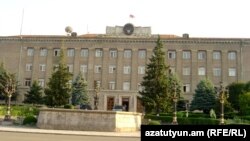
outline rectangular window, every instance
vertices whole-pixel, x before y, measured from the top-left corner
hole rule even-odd
[[[169,70],[170,75],[171,74],[175,73],[175,67],[170,67]]]
[[[54,56],[60,56],[60,49],[59,48],[55,48],[54,51]]]
[[[114,65],[110,65],[109,68],[109,73],[114,73],[115,69],[116,71],[116,66]]]
[[[145,74],[145,66],[138,66],[138,74]]]
[[[127,91],[130,90],[130,82],[123,82],[123,90]]]
[[[214,51],[213,54],[213,59],[216,60],[220,60],[221,58],[221,52],[219,51]]]
[[[146,58],[146,50],[144,49],[142,49],[138,51],[138,54],[139,58],[144,59]]]
[[[206,51],[198,51],[198,60],[202,60],[206,59]]]
[[[114,81],[110,81],[109,84],[109,89],[111,90],[115,90],[115,82]]]
[[[54,64],[53,66],[53,70],[56,71],[58,70],[59,65],[58,64]]]
[[[39,70],[41,71],[45,71],[46,67],[46,65],[44,64],[39,64]]]
[[[95,56],[98,57],[102,57],[102,53],[103,53],[102,49],[96,49],[95,52]]]
[[[183,70],[183,75],[190,75],[190,68],[188,67],[184,67]]]
[[[34,48],[30,47],[28,47],[27,52],[27,56],[34,56]]]
[[[71,48],[67,49],[67,56],[69,57],[73,57],[75,53],[75,49]]]
[[[176,51],[168,51],[168,59],[175,59],[176,57]]]
[[[102,67],[101,69],[101,65],[96,65],[95,68],[95,73],[101,73]]]
[[[139,82],[138,85],[138,91],[143,91],[145,89]]]
[[[183,59],[190,59],[191,57],[191,52],[189,51],[183,51]]]
[[[124,50],[124,58],[131,58],[132,52],[131,50]]]
[[[80,71],[83,73],[87,73],[87,65],[81,65],[80,67]]]
[[[69,72],[72,73],[73,73],[73,64],[68,64],[67,67]]]
[[[184,84],[183,87],[183,92],[186,93],[190,92],[190,84]]]
[[[213,75],[216,76],[221,76],[221,68],[213,68]]]
[[[42,87],[44,87],[45,81],[44,83],[44,79],[38,79],[38,85]]]
[[[130,74],[131,71],[131,67],[129,66],[124,66],[124,74]]]
[[[40,56],[47,56],[47,49],[45,48],[40,48]]]
[[[32,71],[32,64],[26,64],[26,71]]]
[[[30,78],[26,78],[24,84],[26,86],[31,86],[31,79]]]
[[[117,50],[115,49],[111,49],[110,52],[110,57],[112,58],[116,58],[117,56]]]
[[[88,51],[89,53],[88,49],[82,48],[81,51],[81,57],[88,57]]]
[[[229,76],[236,76],[236,69],[234,68],[229,68]]]
[[[198,75],[200,76],[204,76],[206,73],[205,67],[199,67],[198,70]]]
[[[231,60],[236,60],[236,52],[235,51],[231,51],[229,52],[228,53],[228,59]]]

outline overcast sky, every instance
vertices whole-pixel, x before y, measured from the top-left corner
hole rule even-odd
[[[65,26],[71,26],[78,35],[82,34],[91,33],[104,34],[106,31],[106,26],[122,26],[129,22],[133,23],[136,26],[142,26],[151,27],[152,34],[172,34],[180,36],[184,33],[188,33],[192,37],[217,37],[250,38],[250,0],[0,0],[0,36],[25,34],[40,35],[65,35]],[[134,18],[129,18],[130,14],[134,15]],[[22,14],[23,16],[23,23],[22,20]]]

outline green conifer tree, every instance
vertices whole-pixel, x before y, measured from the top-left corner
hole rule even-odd
[[[40,86],[39,85],[37,81],[34,81],[31,87],[30,86],[30,90],[24,95],[26,96],[24,102],[24,103],[35,104],[43,104],[43,95],[42,97],[43,93],[43,88]]]

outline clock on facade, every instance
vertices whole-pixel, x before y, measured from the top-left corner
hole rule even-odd
[[[129,35],[131,35],[133,33],[134,29],[134,28],[133,24],[129,23],[128,23],[124,25],[123,30],[124,34]]]

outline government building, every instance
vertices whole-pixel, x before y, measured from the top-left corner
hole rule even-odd
[[[58,65],[58,63],[61,47],[65,50],[64,52],[69,71],[73,73],[74,79],[81,71],[88,84],[90,103],[94,106],[94,82],[100,82],[100,91],[98,95],[99,99],[98,109],[103,110],[111,110],[115,104],[126,105],[126,110],[133,112],[142,112],[142,107],[139,99],[140,95],[138,92],[142,88],[140,84],[145,74],[146,64],[148,63],[154,49],[158,35],[151,34],[151,27],[145,27],[135,26],[129,23],[122,26],[106,27],[106,34],[91,34],[79,35],[75,34],[65,35],[42,35],[0,36],[0,62],[4,63],[6,69],[11,72],[16,74],[19,83],[18,90],[17,101],[21,103],[24,99],[24,95],[31,85],[34,80],[37,80],[42,87],[46,87],[46,84],[51,76],[54,66]],[[194,92],[199,81],[205,78],[209,78],[213,83],[217,87],[221,81],[225,85],[235,82],[246,82],[250,80],[250,66],[248,61],[250,60],[250,38],[193,38],[186,34],[179,36],[161,34],[160,37],[164,47],[166,62],[172,73],[176,73],[182,84],[183,97],[188,100],[192,99]]]

